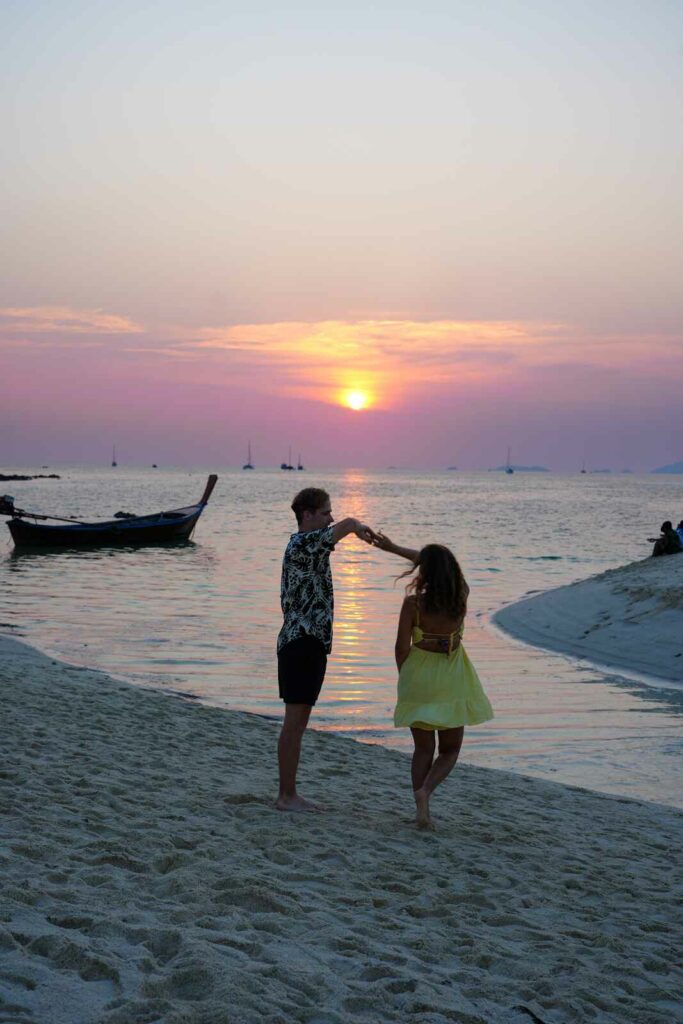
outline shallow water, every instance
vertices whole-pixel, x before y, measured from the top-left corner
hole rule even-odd
[[[191,543],[182,547],[14,554],[8,532],[0,554],[0,628],[65,659],[97,667],[139,683],[189,693],[217,706],[280,716],[273,649],[280,624],[279,579],[282,552],[295,523],[288,504],[299,486],[324,486],[331,492],[336,518],[353,513],[408,546],[437,541],[455,548],[472,589],[465,642],[495,709],[495,721],[467,731],[463,760],[631,796],[683,805],[683,693],[680,688],[643,682],[519,644],[495,629],[488,620],[495,609],[532,591],[558,586],[650,554],[646,538],[655,534],[662,519],[683,516],[683,479],[668,476],[430,473],[349,471],[293,473],[218,469],[220,481]],[[336,604],[334,649],[315,719],[316,727],[408,750],[410,736],[391,727],[396,675],[392,647],[403,585],[394,579],[407,563],[350,539],[341,542],[333,556]],[[200,496],[208,471],[53,468],[63,479],[1,484],[21,508],[83,517],[107,517],[119,509],[140,513],[189,504]]]

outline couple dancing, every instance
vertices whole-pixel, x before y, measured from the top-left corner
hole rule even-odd
[[[466,725],[477,725],[494,717],[491,706],[461,642],[469,588],[453,553],[443,545],[429,544],[418,551],[396,545],[390,539],[351,517],[334,523],[329,494],[320,488],[306,488],[297,494],[291,506],[299,525],[285,549],[282,569],[281,600],[284,622],[277,641],[279,691],[286,708],[278,746],[280,788],[275,807],[284,811],[307,811],[320,809],[297,793],[296,780],[303,736],[321,688],[332,643],[333,591],[329,556],[337,543],[351,534],[380,549],[401,556],[413,564],[404,575],[412,575],[400,613],[395,651],[399,674],[394,726],[410,728],[413,737],[412,780],[418,828],[432,828],[429,800],[435,788],[450,774],[458,758]],[[434,757],[438,732],[438,757]]]

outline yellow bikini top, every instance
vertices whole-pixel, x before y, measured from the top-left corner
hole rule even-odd
[[[426,632],[420,627],[419,623],[420,617],[419,609],[416,605],[416,622],[412,630],[412,638],[413,644],[417,644],[424,640],[438,642],[440,652],[449,655],[459,644],[464,632],[464,620],[458,629],[447,634],[443,634]]]

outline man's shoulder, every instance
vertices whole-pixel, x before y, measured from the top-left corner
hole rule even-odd
[[[317,530],[309,531],[299,531],[292,534],[287,544],[285,553],[292,553],[298,551],[312,551],[318,548],[333,548],[333,528],[329,526]]]

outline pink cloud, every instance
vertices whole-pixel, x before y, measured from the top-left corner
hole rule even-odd
[[[0,308],[0,336],[16,340],[22,336],[48,336],[56,343],[71,336],[137,334],[143,333],[145,329],[126,317],[97,310],[78,309],[58,307],[8,307]]]

